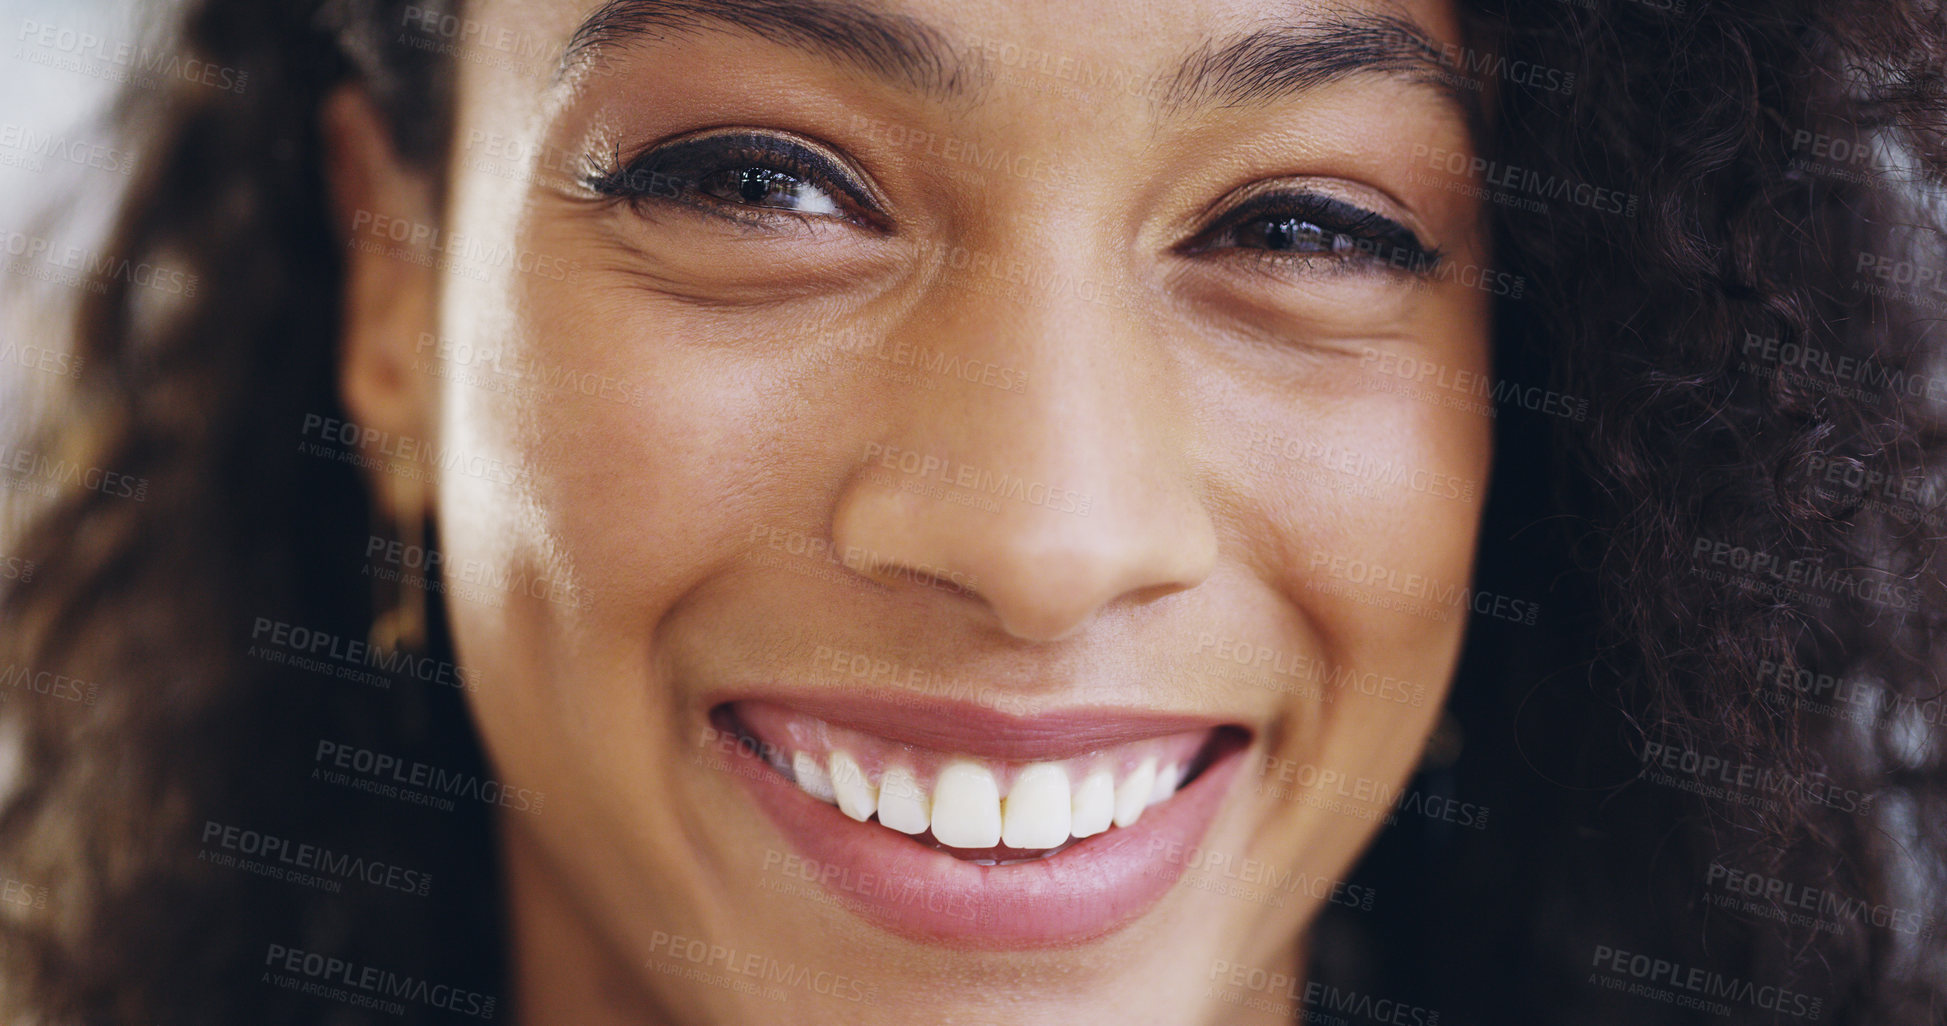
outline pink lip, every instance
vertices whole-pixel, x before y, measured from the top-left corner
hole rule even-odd
[[[873,822],[860,823],[808,795],[745,748],[733,757],[750,761],[735,771],[804,862],[794,867],[767,859],[766,871],[818,881],[836,901],[895,935],[963,949],[1030,949],[1086,943],[1130,924],[1156,905],[1180,878],[1184,861],[1161,855],[1199,845],[1219,810],[1247,750],[1240,732],[1224,731],[1216,759],[1171,799],[1148,809],[1136,824],[1087,838],[1046,859],[1003,866],[983,866],[954,857]],[[864,718],[907,726],[901,733],[873,732],[914,744],[914,724],[927,724],[930,746],[994,757],[1060,758],[1104,745],[1215,725],[1211,721],[1118,712],[1063,713],[1049,717],[1059,729],[1035,721],[1031,729],[970,745],[965,735],[983,723],[1003,722],[1012,731],[1029,722],[982,708],[981,719],[969,722],[960,706],[944,703],[933,709],[882,706]],[[866,703],[846,698],[834,702],[779,700],[824,719],[818,708],[866,709]],[[860,715],[833,718],[864,730]]]
[[[766,694],[760,700],[795,710],[835,725],[922,748],[997,760],[1029,762],[1067,759],[1119,744],[1223,726],[1227,721],[1205,717],[1115,709],[1082,709],[1058,710],[1032,716],[1016,716],[984,705],[932,698],[911,700],[846,693],[812,695]]]

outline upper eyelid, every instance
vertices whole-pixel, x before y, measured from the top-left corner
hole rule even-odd
[[[651,168],[659,154],[691,149],[702,150],[714,144],[732,152],[740,151],[780,158],[797,165],[794,170],[810,172],[834,187],[843,199],[861,208],[869,220],[879,220],[885,207],[879,190],[867,174],[834,147],[789,131],[736,128],[697,131],[648,145],[632,157],[623,159],[618,149],[592,184],[644,174],[681,181]],[[1336,208],[1353,218],[1375,220],[1384,230],[1401,232],[1431,265],[1443,261],[1443,248],[1429,241],[1412,224],[1333,193],[1289,183],[1290,179],[1264,179],[1232,191],[1230,197],[1247,194],[1228,203],[1221,196],[1187,244],[1233,226],[1253,207],[1267,207],[1280,201],[1304,201]],[[791,211],[779,210],[766,213],[786,215]],[[647,195],[672,195],[648,191]]]
[[[802,169],[830,181],[813,183],[824,187],[829,184],[845,198],[860,206],[868,213],[876,213],[884,208],[884,200],[870,178],[827,145],[788,132],[728,129],[693,133],[650,145],[633,157],[621,161],[616,173],[621,177],[647,172],[658,155],[691,147],[701,150],[715,143],[732,152],[748,152],[796,162]]]
[[[1266,208],[1274,208],[1277,202],[1306,202],[1339,208],[1348,218],[1371,219],[1386,234],[1397,232],[1404,235],[1416,257],[1415,265],[1423,264],[1429,268],[1445,261],[1444,248],[1430,242],[1411,226],[1391,216],[1337,196],[1313,189],[1293,188],[1280,191],[1268,188],[1226,205],[1220,202],[1215,213],[1206,215],[1202,226],[1185,243],[1195,250],[1213,235],[1234,229],[1254,216],[1263,216]],[[1278,255],[1308,259],[1318,254],[1293,253]]]
[[[1362,212],[1376,215],[1402,227],[1430,251],[1440,248],[1423,215],[1390,190],[1369,181],[1303,174],[1285,174],[1257,180],[1233,189],[1207,207],[1204,217],[1206,223],[1214,223],[1211,211],[1232,211],[1262,196],[1303,196],[1332,201]],[[1375,204],[1347,194],[1348,190],[1370,194],[1382,202]]]

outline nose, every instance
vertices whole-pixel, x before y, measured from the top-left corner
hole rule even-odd
[[[1197,489],[1187,434],[1193,422],[1170,389],[1169,357],[1153,334],[1154,317],[1079,297],[1058,278],[1000,296],[945,281],[923,312],[894,328],[923,372],[940,376],[936,388],[907,390],[874,425],[880,433],[864,443],[834,511],[833,541],[846,550],[866,553],[856,569],[889,583],[945,578],[983,605],[1005,633],[1026,641],[1055,641],[1076,633],[1107,607],[1143,604],[1195,586],[1211,574],[1218,553],[1215,528]]]

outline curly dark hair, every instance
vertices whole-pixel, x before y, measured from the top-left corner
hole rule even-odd
[[[1864,1025],[1937,1021],[1947,1002],[1947,958],[1935,932],[1947,910],[1947,793],[1940,731],[1939,412],[1942,192],[1947,173],[1947,12],[1923,0],[1479,0],[1465,3],[1467,47],[1447,57],[1489,97],[1478,185],[1493,212],[1496,264],[1528,285],[1496,306],[1496,377],[1589,400],[1572,419],[1503,404],[1477,586],[1485,593],[1541,597],[1542,629],[1476,618],[1443,727],[1413,788],[1483,809],[1485,830],[1401,815],[1358,870],[1380,900],[1369,914],[1328,908],[1312,946],[1311,978],[1468,1022],[1690,1023],[1793,1020]],[[73,330],[81,371],[25,449],[146,481],[143,501],[71,480],[34,507],[7,551],[43,569],[0,584],[0,664],[90,683],[92,701],[22,699],[0,707],[19,766],[0,812],[0,876],[41,890],[41,900],[0,904],[0,1014],[13,1023],[367,1022],[259,978],[272,945],[319,952],[506,999],[497,867],[487,805],[430,811],[306,781],[321,738],[487,775],[460,691],[406,674],[383,688],[351,686],[247,655],[261,619],[362,639],[375,609],[360,567],[373,504],[352,466],[291,456],[296,411],[341,411],[333,374],[342,263],[327,209],[319,105],[335,87],[361,81],[388,120],[397,151],[439,181],[450,146],[451,57],[415,38],[394,0],[193,0],[175,7],[181,52],[249,75],[242,92],[191,84],[125,91],[117,119],[143,154],[107,253],[193,272],[200,289],[161,303],[125,276],[102,272]],[[430,872],[430,894],[297,888],[198,863],[208,824],[237,825]],[[1611,991],[1616,953],[1715,973],[1716,996],[1688,1007]],[[1844,922],[1788,916],[1777,885],[1839,897]],[[1761,802],[1726,801],[1695,767],[1728,768],[1761,782]],[[1546,90],[1507,80],[1511,66],[1559,71]],[[446,1012],[408,1005],[406,1021],[438,1021]],[[451,655],[435,610],[432,651]]]

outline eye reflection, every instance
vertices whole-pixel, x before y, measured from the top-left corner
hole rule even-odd
[[[1346,267],[1366,265],[1403,270],[1415,274],[1428,274],[1438,265],[1442,256],[1410,229],[1395,220],[1336,197],[1309,191],[1267,191],[1251,196],[1215,216],[1213,224],[1188,243],[1187,253],[1215,255],[1240,251],[1274,261],[1289,261],[1295,267],[1321,257]]]
[[[782,216],[831,219],[871,224],[879,217],[878,206],[860,176],[848,170],[841,159],[808,142],[785,134],[748,131],[714,132],[680,138],[654,147],[625,164],[617,154],[602,161],[583,181],[596,194],[640,206],[667,202],[749,223],[760,223]]]
[[[1355,248],[1355,243],[1349,236],[1331,231],[1309,221],[1296,218],[1256,220],[1241,226],[1238,235],[1238,245],[1277,251],[1321,252],[1344,253]]]
[[[750,166],[741,169],[720,171],[706,175],[697,184],[698,190],[712,196],[753,206],[788,210],[799,213],[835,216],[841,213],[839,205],[829,192],[787,172],[761,166]]]

